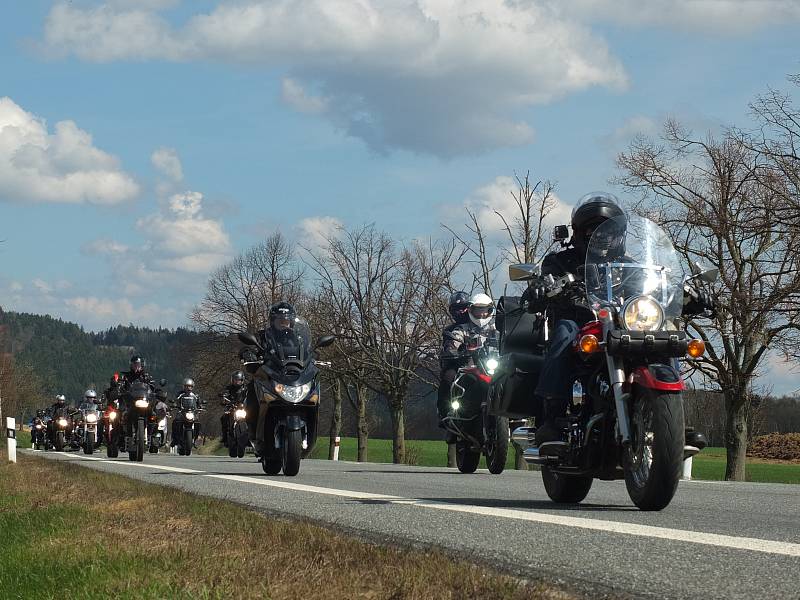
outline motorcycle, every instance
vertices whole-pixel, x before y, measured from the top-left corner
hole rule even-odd
[[[571,275],[541,278],[539,269],[531,265],[512,265],[509,269],[510,279],[518,281],[537,279],[544,284],[548,298],[559,298],[586,313],[588,322],[579,330],[571,346],[579,365],[572,384],[573,394],[565,417],[557,421],[562,438],[536,446],[534,427],[517,427],[512,434],[512,442],[521,448],[526,463],[540,465],[545,491],[557,503],[579,503],[586,497],[595,478],[603,480],[624,479],[630,499],[642,510],[661,510],[671,502],[680,479],[683,460],[701,449],[687,443],[681,392],[684,388],[677,360],[683,357],[700,358],[706,349],[702,339],[689,339],[683,327],[682,315],[685,278],[676,252],[666,232],[653,222],[641,217],[621,218],[605,221],[591,237],[582,281]],[[545,344],[551,325],[547,308],[540,318]],[[719,273],[712,268],[693,276],[712,283]],[[615,254],[609,250],[609,240],[620,242]],[[525,359],[531,371],[536,370],[537,361]]]
[[[274,353],[268,353],[253,333],[238,333],[240,341],[250,347],[255,346],[259,351],[257,360],[244,360],[245,367],[253,376],[246,392],[258,401],[259,409],[255,446],[265,474],[275,475],[283,471],[284,475],[293,476],[299,472],[301,459],[309,455],[316,443],[318,423],[319,399],[318,367],[314,359],[315,350],[333,344],[336,336],[322,336],[312,348],[310,331],[305,321],[296,318],[293,326]]]
[[[160,448],[164,446],[167,440],[168,422],[168,414],[166,403],[167,394],[163,389],[156,392],[157,401],[154,413],[150,416],[148,426],[148,449],[149,453],[154,454],[158,453]]]
[[[118,401],[114,400],[109,402],[103,414],[103,436],[108,458],[117,458],[119,453],[120,448],[124,446],[124,438],[121,427],[121,419]]]
[[[98,425],[102,418],[95,404],[83,404],[75,415],[75,421],[76,425],[74,438],[76,443],[87,455],[92,454],[101,441],[98,429]]]
[[[152,386],[139,380],[132,383],[128,392],[128,403],[127,410],[124,414],[124,424],[126,428],[125,448],[129,455],[129,461],[143,462],[144,450],[148,445],[148,424],[153,413],[154,390]],[[161,380],[161,386],[165,384],[166,380]]]
[[[69,410],[65,407],[55,411],[52,420],[52,433],[53,439],[49,440],[51,445],[56,451],[63,451],[68,444],[71,443],[72,438],[73,424]]]
[[[465,341],[466,348],[462,357],[468,361],[466,365],[459,368],[450,390],[450,411],[443,421],[445,428],[456,437],[456,464],[461,473],[474,473],[478,466],[482,454],[486,456],[487,467],[492,474],[499,474],[503,472],[506,463],[509,439],[509,426],[507,417],[500,417],[489,414],[489,392],[493,376],[500,363],[500,356],[497,336],[489,337],[483,344],[477,337]]]
[[[173,424],[173,438],[178,449],[178,454],[187,456],[191,455],[200,425],[198,421],[199,414],[202,410],[197,406],[197,396],[193,393],[180,393],[176,399],[176,405],[178,413]]]
[[[33,421],[31,428],[31,445],[36,450],[44,449],[46,444],[46,424],[41,417],[36,417]]]
[[[239,393],[236,398],[232,398],[227,394],[223,394],[225,409],[228,414],[229,429],[227,435],[229,456],[241,458],[244,457],[246,449],[250,444],[249,432],[246,420],[247,414],[243,393]]]

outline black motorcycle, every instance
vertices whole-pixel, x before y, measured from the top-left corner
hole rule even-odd
[[[46,440],[46,424],[41,417],[35,417],[32,423],[31,430],[31,441],[32,447],[36,450],[40,450],[45,448]]]
[[[106,453],[108,458],[117,458],[120,450],[124,448],[125,440],[122,434],[122,413],[119,407],[119,401],[108,399],[106,408],[103,414],[103,424],[102,428],[103,436],[103,440],[106,446]]]
[[[51,423],[51,433],[52,437],[49,441],[51,446],[57,451],[63,451],[72,441],[72,434],[74,426],[69,408],[64,407],[59,409],[55,410]]]
[[[126,394],[127,398],[127,404],[124,416],[124,423],[126,435],[125,440],[125,448],[128,453],[130,461],[142,462],[145,450],[148,445],[149,421],[154,414],[155,396],[154,386],[140,381],[132,383]],[[161,386],[165,385],[166,381],[161,379]]]
[[[238,395],[232,399],[227,393],[222,395],[225,408],[228,418],[227,445],[230,457],[236,457],[240,458],[244,457],[246,449],[250,444],[249,432],[246,420],[247,416],[247,412],[245,404],[245,397],[246,388],[243,388]]]
[[[465,363],[459,370],[450,390],[450,409],[443,421],[445,428],[456,437],[456,464],[461,473],[473,473],[477,469],[482,453],[486,456],[487,467],[492,474],[499,474],[503,472],[507,458],[509,439],[509,426],[507,417],[500,417],[489,414],[489,393],[493,377],[500,364],[500,359],[497,336],[493,336],[483,342],[478,338],[465,340],[466,347],[462,353],[462,358]]]
[[[180,393],[175,402],[177,415],[173,423],[172,435],[179,455],[190,456],[194,446],[194,442],[199,432],[199,413],[201,410],[198,405],[197,396],[193,393]]]
[[[296,319],[292,330],[287,332],[271,354],[252,333],[239,333],[239,339],[246,345],[258,348],[257,360],[244,360],[245,368],[254,376],[248,387],[248,394],[258,403],[259,413],[254,420],[257,425],[255,434],[256,446],[264,472],[272,476],[282,471],[284,475],[293,476],[299,472],[301,458],[308,456],[316,443],[318,423],[319,393],[318,370],[315,360],[315,350],[333,344],[336,336],[322,336],[312,348],[310,331],[304,320]]]
[[[534,427],[518,427],[512,434],[512,441],[523,450],[523,458],[530,464],[540,465],[545,491],[557,503],[578,503],[586,497],[595,478],[605,480],[624,479],[631,500],[642,510],[661,510],[669,504],[677,488],[684,458],[700,451],[696,436],[690,441],[685,429],[682,396],[683,384],[677,360],[688,355],[696,359],[704,353],[704,342],[687,338],[682,321],[684,281],[682,268],[668,235],[657,224],[640,217],[607,220],[594,233],[589,244],[583,278],[542,276],[533,265],[512,265],[509,270],[511,280],[538,280],[550,297],[586,313],[585,323],[572,342],[577,367],[570,382],[574,393],[565,416],[556,422],[561,431],[560,438],[537,445]],[[498,394],[492,412],[514,416],[526,408],[518,399],[531,397],[542,358],[525,355],[523,347],[505,348],[502,361],[508,363],[507,370],[531,375],[530,383],[520,378],[518,389]],[[538,352],[535,331],[546,345],[551,324],[549,307],[540,317],[511,315],[505,325],[509,347],[519,331],[531,338],[528,352]],[[695,275],[706,281],[713,281],[718,274],[713,269]],[[616,240],[619,256],[610,255],[609,240]],[[538,326],[525,322],[531,318],[539,318]],[[528,411],[527,416],[540,417]]]

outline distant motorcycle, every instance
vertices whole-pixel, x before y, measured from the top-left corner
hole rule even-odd
[[[509,439],[509,426],[507,418],[490,415],[488,403],[490,387],[500,359],[497,337],[491,337],[482,344],[479,339],[468,339],[463,354],[470,361],[464,366],[459,368],[457,376],[451,386],[450,409],[443,422],[446,429],[456,436],[456,461],[458,469],[463,473],[473,473],[477,469],[482,453],[486,456],[487,467],[492,474],[499,474],[503,472],[507,458]]]
[[[73,423],[68,409],[65,407],[55,411],[52,421],[52,438],[49,442],[56,451],[63,451],[72,440]]]
[[[99,436],[98,423],[102,423],[102,416],[95,404],[87,404],[82,406],[75,415],[75,421],[76,425],[74,438],[76,443],[83,449],[84,453],[88,455],[93,454],[96,447],[100,444],[101,440]]]
[[[301,458],[307,456],[313,448],[317,437],[319,398],[318,369],[314,359],[316,349],[330,345],[335,341],[335,336],[322,336],[312,348],[310,331],[304,320],[296,319],[290,336],[285,340],[280,352],[281,358],[276,354],[268,354],[253,333],[240,333],[239,338],[244,344],[258,348],[260,358],[244,363],[253,374],[253,378],[248,387],[248,393],[259,399],[260,404],[264,407],[258,418],[258,431],[263,431],[263,442],[260,460],[265,474],[274,475],[283,470],[284,475],[293,476],[299,472]]]
[[[178,450],[178,455],[190,456],[194,446],[194,442],[199,431],[199,413],[202,409],[198,407],[197,396],[193,393],[180,393],[176,399],[177,415],[173,424],[173,438]]]
[[[108,458],[117,458],[119,453],[120,448],[124,446],[124,437],[122,434],[121,419],[121,415],[117,401],[110,401],[107,407],[103,414],[103,434],[106,451]]]
[[[31,443],[33,448],[37,450],[44,449],[46,442],[46,425],[44,421],[41,417],[36,417],[33,421],[31,428]]]
[[[168,423],[168,417],[167,406],[165,402],[167,393],[163,390],[159,390],[155,393],[158,400],[153,414],[150,417],[148,428],[148,445],[149,453],[153,454],[158,453],[159,449],[165,445],[167,439]]]
[[[229,414],[229,430],[227,434],[229,456],[241,458],[244,457],[246,449],[250,445],[250,441],[248,427],[246,421],[247,414],[244,399],[244,393],[240,393],[237,397],[232,399],[227,393],[223,395],[225,402],[226,410]]]

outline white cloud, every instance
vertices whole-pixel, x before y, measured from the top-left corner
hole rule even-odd
[[[75,319],[79,322],[92,324],[98,328],[106,327],[117,324],[137,323],[160,324],[174,322],[177,315],[175,309],[165,309],[153,303],[135,304],[126,298],[71,297],[64,300],[64,304],[71,319]]]
[[[327,99],[317,96],[309,95],[300,83],[290,78],[282,78],[281,97],[286,104],[295,110],[299,112],[311,114],[320,114],[326,111],[328,102]]]
[[[27,112],[9,98],[3,96],[0,100],[0,200],[70,203],[115,204],[132,199],[139,193],[139,187],[130,175],[121,170],[118,159],[94,146],[91,135],[77,126],[73,121],[61,121],[55,124],[54,133],[50,133],[44,120]]]
[[[183,180],[183,173],[181,161],[175,149],[162,147],[155,150],[151,156],[151,162],[156,169],[163,175],[175,182],[179,182]]]
[[[203,195],[199,192],[187,191],[170,197],[167,205],[161,212],[147,216],[137,221],[137,229],[149,240],[144,254],[150,265],[156,270],[176,271],[204,275],[230,258],[231,243],[221,221],[205,217],[202,212]]]
[[[573,18],[588,22],[608,22],[613,24],[638,27],[645,26],[660,26],[686,30],[697,30],[722,34],[753,31],[772,25],[783,24],[800,21],[800,3],[795,0],[568,0],[547,0],[554,10],[566,18]]]
[[[50,295],[54,291],[54,287],[47,282],[39,278],[36,278],[31,282],[34,287],[41,293],[45,295]]]
[[[329,238],[336,235],[339,229],[343,227],[343,222],[334,217],[326,216],[305,218],[298,223],[297,227],[302,239],[309,239],[315,246],[323,246]]]
[[[82,251],[87,254],[94,255],[121,255],[126,253],[130,249],[126,245],[111,239],[103,238],[86,243],[82,247]]]
[[[620,89],[628,83],[623,67],[610,53],[605,42],[573,18],[564,18],[547,2],[511,2],[499,0],[410,0],[404,4],[382,0],[224,0],[208,13],[195,15],[176,28],[159,12],[135,3],[127,7],[118,3],[82,8],[63,2],[56,4],[46,19],[44,45],[49,51],[95,61],[163,59],[175,61],[208,60],[260,65],[289,71],[282,88],[283,99],[297,110],[322,114],[350,135],[361,138],[378,151],[400,148],[449,156],[529,143],[533,138],[533,128],[520,116],[523,110],[597,85]],[[308,95],[307,89],[317,90],[319,95]]]

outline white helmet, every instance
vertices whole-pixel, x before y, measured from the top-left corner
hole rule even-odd
[[[473,295],[470,299],[469,318],[474,324],[480,327],[484,327],[492,321],[494,314],[494,304],[490,296],[484,293],[478,293]]]
[[[97,398],[97,394],[95,390],[91,389],[85,391],[84,397],[87,399],[95,399]]]

